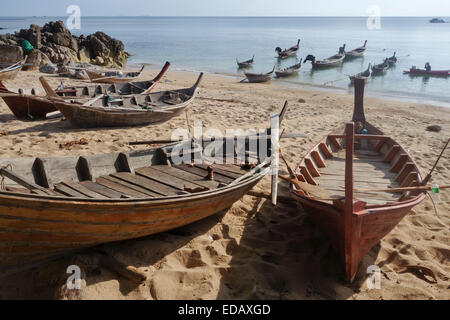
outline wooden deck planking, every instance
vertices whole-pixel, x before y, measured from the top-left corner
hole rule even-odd
[[[189,181],[210,189],[214,189],[218,187],[220,182],[207,180],[200,176],[174,167],[170,167],[165,165],[154,165],[156,166],[152,166],[152,168],[170,175],[170,176],[177,177],[186,181]]]
[[[211,166],[213,169],[215,174],[219,174],[225,176],[234,180],[235,179],[236,179],[243,175],[242,174],[224,170],[219,167],[215,165],[211,165]],[[204,164],[200,165],[196,165],[196,167],[206,170],[207,170],[209,166]]]
[[[83,198],[89,198],[89,197],[76,191],[71,188],[70,188],[63,184],[56,184],[54,187],[55,191],[56,191],[70,197]]]
[[[96,183],[95,183],[91,181],[83,181],[79,183],[81,184],[88,189],[112,199],[128,198],[130,197],[125,194],[123,194]]]
[[[248,171],[241,168],[241,167],[234,164],[212,164],[213,168],[217,168],[221,170],[234,173],[239,175],[240,176],[241,176],[247,173]]]
[[[180,190],[184,190],[184,187],[194,189],[202,186],[200,184],[196,184],[190,181],[187,181],[174,176],[170,175],[158,170],[151,167],[135,169],[136,174],[140,175],[145,177],[167,185]]]
[[[165,196],[176,195],[181,194],[180,190],[152,180],[126,172],[120,172],[110,175],[112,176],[130,183],[141,187],[157,193]]]
[[[396,175],[390,172],[390,165],[383,162],[383,154],[369,150],[355,150],[355,156],[353,161],[354,179],[354,188],[375,189],[383,189],[389,186],[397,187],[400,185],[395,181]],[[345,196],[345,150],[332,154],[335,156],[325,162],[327,167],[318,169],[321,176],[315,179],[321,187],[331,192],[335,196]],[[401,194],[390,193],[362,192],[354,191],[355,197],[370,204],[384,204],[387,202],[396,202],[401,196]]]
[[[148,192],[142,192],[142,190],[137,190],[131,186],[125,185],[124,185],[120,179],[119,182],[116,182],[106,178],[108,177],[100,177],[96,179],[96,183],[121,193],[126,194],[131,197],[142,198],[154,197],[156,194]]]
[[[92,191],[84,186],[78,183],[71,181],[64,181],[60,184],[62,184],[86,196],[92,198],[96,198],[105,199],[108,197],[103,196],[103,195],[96,192]]]
[[[207,170],[197,167],[191,167],[188,165],[175,165],[174,167],[191,173],[199,176],[203,178],[206,178],[208,174]],[[214,180],[219,182],[228,184],[232,182],[234,179],[222,175],[218,173],[214,173]]]

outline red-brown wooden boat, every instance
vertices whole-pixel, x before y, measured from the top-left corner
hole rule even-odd
[[[425,191],[411,191],[400,193],[384,193],[379,190],[388,187],[405,187],[426,184],[417,165],[406,150],[392,138],[385,135],[365,119],[363,107],[364,79],[355,79],[355,108],[353,121],[326,136],[302,159],[295,172],[296,178],[291,180],[291,195],[299,201],[312,219],[328,238],[341,260],[347,281],[353,281],[359,265],[365,254],[377,243],[392,230],[411,209],[423,201],[426,195]]]
[[[408,74],[412,76],[422,76],[441,77],[449,77],[450,75],[450,70],[434,70],[428,71],[424,69],[411,68],[409,71],[404,71],[404,74]]]

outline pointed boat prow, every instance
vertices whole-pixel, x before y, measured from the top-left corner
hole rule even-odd
[[[50,87],[49,83],[45,80],[45,77],[41,76],[39,79],[39,80],[47,95],[50,99],[53,99],[62,100],[61,97],[56,94],[54,90]]]
[[[402,220],[413,208],[424,200],[426,192],[421,191],[407,192],[404,188],[419,186],[423,180],[421,171],[406,149],[366,120],[364,109],[364,90],[365,80],[355,79],[355,100],[353,120],[321,139],[300,162],[295,173],[297,179],[308,186],[291,183],[291,193],[294,199],[298,201],[327,238],[339,256],[345,278],[351,283],[357,274],[360,263],[368,252]],[[320,188],[328,193],[329,197],[320,196],[311,191],[312,188]],[[397,193],[384,192],[379,188],[383,185],[387,188],[399,188]],[[364,269],[361,274],[366,274]]]

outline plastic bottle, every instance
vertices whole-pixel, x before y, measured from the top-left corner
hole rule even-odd
[[[362,149],[368,149],[368,143],[367,139],[362,139],[361,141],[361,145]],[[365,128],[364,127],[361,133],[361,134],[366,135],[368,134],[368,130]]]
[[[440,192],[439,185],[437,183],[433,183],[431,187],[432,194],[432,198],[435,204],[439,204],[440,202]]]

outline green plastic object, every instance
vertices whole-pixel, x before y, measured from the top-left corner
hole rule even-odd
[[[27,53],[33,50],[34,48],[28,40],[24,40],[21,45],[23,50],[24,50],[25,53]]]

